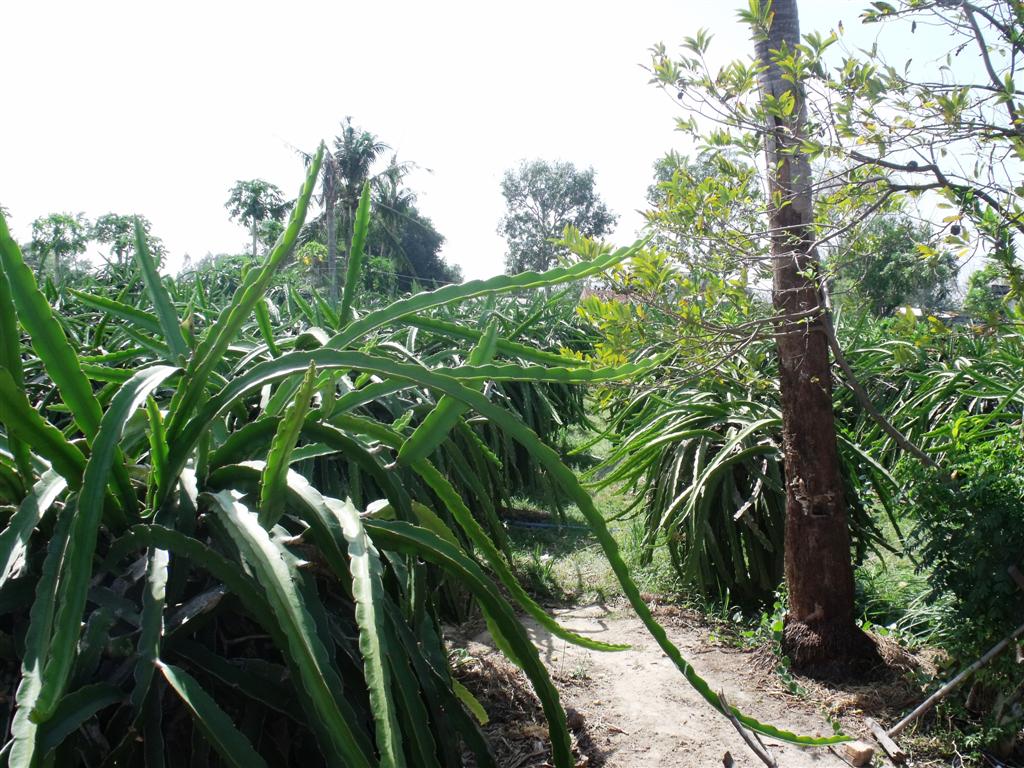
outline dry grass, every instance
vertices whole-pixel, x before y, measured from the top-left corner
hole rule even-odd
[[[498,654],[472,654],[472,642],[467,648],[471,653],[453,666],[456,677],[480,702],[488,714],[489,722],[483,729],[492,747],[497,764],[502,768],[544,768],[549,765],[550,752],[547,726],[540,706],[524,673]],[[566,712],[577,768],[593,768],[601,763],[593,759],[591,740],[587,737],[584,717],[570,707]],[[474,757],[466,751],[463,757],[466,768],[473,768],[477,765]],[[574,685],[585,685],[585,681],[577,679],[570,681]],[[558,687],[564,689],[567,680],[558,680]]]

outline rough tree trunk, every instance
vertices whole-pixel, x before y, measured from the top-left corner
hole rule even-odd
[[[821,322],[822,298],[815,276],[820,265],[813,244],[813,206],[809,160],[803,154],[791,151],[804,131],[806,111],[802,90],[782,77],[770,54],[786,45],[791,50],[800,41],[796,0],[773,0],[774,18],[766,34],[758,34],[754,44],[758,61],[765,68],[759,79],[762,97],[794,91],[797,107],[785,118],[772,117],[764,139],[772,205],[770,210],[771,246],[773,265],[773,303],[780,318],[775,328],[779,363],[784,456],[787,491],[785,546],[785,574],[790,606],[785,622],[783,648],[797,669],[811,674],[834,676],[852,673],[871,661],[875,645],[856,625],[854,617],[854,583],[846,509],[836,441],[828,344]]]
[[[322,184],[323,200],[325,211],[327,231],[327,254],[325,267],[326,275],[321,272],[321,277],[326,277],[330,299],[332,303],[338,299],[338,284],[337,280],[338,262],[336,204],[338,195],[338,171],[337,160],[331,152],[327,151],[324,156],[322,167],[323,180]]]
[[[337,281],[337,236],[336,229],[337,225],[335,215],[333,193],[326,198],[325,211],[327,218],[327,275],[329,282],[329,295],[332,302],[338,298]]]
[[[258,234],[258,222],[254,217],[251,228],[252,242],[252,255],[255,260],[258,254],[257,250],[258,240],[257,236]]]

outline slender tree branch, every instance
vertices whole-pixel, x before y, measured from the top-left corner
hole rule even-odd
[[[965,1],[960,4],[970,25],[979,48],[984,65],[994,86],[998,88],[1003,84],[994,68],[982,31],[976,20],[973,6]],[[1018,135],[1024,135],[1024,126],[1020,123],[1018,114],[1012,99],[1007,99],[1006,104],[1011,123]]]

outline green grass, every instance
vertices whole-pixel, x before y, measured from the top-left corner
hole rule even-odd
[[[944,636],[954,630],[949,626],[947,610],[948,599],[943,596],[935,596],[929,583],[928,572],[920,569],[904,554],[888,554],[883,557],[872,555],[855,570],[856,602],[860,618],[876,630],[891,633],[904,645],[914,647],[941,644]]]
[[[551,496],[539,496],[528,499],[514,499],[511,512],[506,515],[514,571],[526,588],[540,600],[553,605],[583,604],[606,601],[622,596],[621,587],[582,513],[573,505],[564,508],[565,524],[560,526]],[[656,594],[665,599],[686,602],[687,595],[670,564],[666,548],[658,547],[651,563],[643,565],[641,555],[644,525],[636,513],[620,517],[635,499],[629,489],[610,485],[593,493],[594,503],[605,519],[638,586],[643,592]],[[611,447],[607,440],[602,440],[580,453],[569,453],[593,439],[593,434],[574,428],[567,433],[563,449],[566,453],[566,462],[583,480],[587,470],[597,465]],[[600,414],[594,414],[593,420],[597,429],[601,428]],[[595,405],[591,401],[587,403],[593,413]]]

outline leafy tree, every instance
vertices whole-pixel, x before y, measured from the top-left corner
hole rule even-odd
[[[998,265],[1015,298],[1024,298],[1024,265],[1017,254],[1013,238],[1024,233],[1024,188],[1020,185],[1019,162],[1024,156],[1024,91],[1021,86],[1024,51],[1024,6],[1015,0],[982,0],[958,2],[902,0],[894,4],[877,3],[864,14],[865,22],[902,26],[904,32],[942,35],[935,40],[949,51],[936,79],[932,70],[914,80],[902,70],[887,66],[877,51],[868,51],[867,59],[856,64],[858,88],[840,88],[848,115],[839,125],[845,130],[852,125],[847,153],[851,160],[865,163],[886,177],[890,189],[918,192],[935,189],[952,209],[946,221],[951,239],[967,241],[967,222],[973,224],[991,260]],[[956,59],[964,49],[978,52],[984,76]],[[863,138],[868,149],[860,151],[851,143]]]
[[[507,205],[507,212],[500,222],[499,232],[507,240],[506,272],[513,273],[529,270],[538,271],[548,270],[560,255],[565,255],[569,252],[555,243],[569,225],[587,237],[598,238],[609,233],[617,220],[597,194],[594,169],[579,170],[571,163],[534,160],[506,172],[501,183],[501,190]]]
[[[263,222],[259,225],[258,238],[265,251],[269,251],[273,246],[284,231],[285,227],[283,221],[270,219]]]
[[[31,250],[38,261],[38,268],[41,272],[45,267],[47,259],[52,259],[55,278],[58,284],[64,282],[66,269],[75,258],[85,252],[90,236],[90,224],[83,214],[56,213],[35,219],[32,224]]]
[[[401,292],[413,290],[414,285],[431,289],[442,285],[461,281],[460,269],[447,264],[439,254],[446,238],[436,230],[430,219],[422,214],[415,205],[415,195],[406,190],[402,196],[382,199],[379,204],[376,230],[372,229],[367,248],[391,263],[391,271],[395,274],[394,289]]]
[[[861,658],[870,649],[852,622],[852,585],[842,488],[835,470],[835,434],[831,411],[829,346],[867,412],[899,446],[927,464],[935,461],[895,430],[856,386],[834,333],[824,296],[828,286],[817,255],[820,249],[857,236],[875,214],[896,213],[922,195],[932,195],[944,213],[941,244],[965,253],[977,248],[998,264],[1013,296],[1024,294],[1024,269],[1016,253],[1013,236],[1024,233],[1024,212],[1017,170],[1024,153],[1024,126],[1018,68],[1024,54],[1021,4],[1012,0],[902,0],[876,3],[862,16],[866,22],[904,23],[908,34],[939,34],[934,46],[949,45],[945,63],[916,75],[910,63],[885,61],[879,45],[844,57],[831,68],[826,60],[839,35],[799,34],[795,0],[751,0],[741,15],[755,30],[755,59],[713,68],[705,58],[711,36],[703,31],[684,41],[684,53],[673,61],[660,45],[654,52],[653,76],[693,111],[677,125],[694,136],[707,154],[767,155],[765,227],[754,231],[723,226],[718,232],[721,253],[734,246],[745,266],[772,265],[774,316],[771,320],[778,347],[787,480],[786,576],[790,601],[784,645],[796,665],[808,668]],[[701,233],[710,231],[704,213],[722,223],[717,197],[689,200],[693,221]],[[984,77],[972,70],[955,73],[956,55],[967,49],[979,52]],[[718,335],[736,345],[737,329],[721,328]]]
[[[670,151],[654,164],[655,183],[648,188],[647,198],[652,207],[645,216],[655,235],[654,241],[692,274],[700,274],[704,280],[712,270],[720,275],[735,274],[745,266],[741,257],[760,255],[761,244],[753,237],[744,242],[728,233],[759,232],[762,228],[763,203],[757,171],[754,165],[729,152],[703,153],[694,159]],[[692,203],[699,200],[702,206],[696,209]]]
[[[811,158],[832,166],[830,178],[857,181],[857,192],[843,185],[851,195],[874,198],[877,204],[928,194],[936,198],[943,217],[944,242],[955,249],[980,251],[997,264],[1014,298],[1024,296],[1024,268],[1013,240],[1024,233],[1024,189],[1019,180],[1019,162],[1024,156],[1024,91],[1020,87],[1024,57],[1024,10],[1017,0],[898,0],[874,3],[863,15],[864,23],[881,24],[880,44],[846,57],[831,71],[824,65],[823,54],[837,37],[809,36],[796,55],[819,104],[815,128],[805,138],[803,149]],[[928,36],[926,44],[939,54],[919,70],[896,49],[886,58],[885,34]]]
[[[151,234],[152,224],[146,217],[139,215],[124,215],[109,213],[98,218],[93,225],[91,235],[93,239],[108,246],[116,264],[120,266],[126,265],[131,259],[136,247],[135,230],[135,219],[139,221],[145,234],[149,250],[157,259],[164,255],[165,249],[160,238]]]
[[[1005,301],[1005,284],[1000,281],[1002,274],[998,264],[989,264],[970,275],[963,305],[964,310],[971,315],[991,324],[997,323],[1001,317],[1005,316],[1007,309]]]
[[[425,287],[434,288],[444,284],[462,282],[462,272],[458,267],[449,264],[439,255],[445,239],[434,227],[431,220],[412,206],[402,229],[400,248],[403,263],[409,268],[411,275],[399,275],[398,286],[401,291],[413,290],[413,280]]]
[[[801,80],[786,61],[801,40],[796,0],[774,0],[767,15],[753,15],[757,72],[761,103],[767,117],[763,139],[770,197],[768,217],[773,274],[773,302],[778,318],[775,324],[779,370],[784,459],[787,485],[785,548],[785,571],[789,602],[784,631],[784,648],[798,667],[816,671],[831,665],[867,656],[875,646],[856,626],[854,612],[854,586],[847,515],[834,422],[829,344],[822,316],[822,300],[816,277],[819,268],[814,229],[814,205],[809,158],[797,148],[806,131],[807,115]]]
[[[290,205],[278,187],[262,179],[244,180],[237,181],[230,191],[228,200],[225,204],[231,218],[237,220],[249,229],[252,239],[252,253],[254,257],[258,255],[259,229],[261,224],[267,221],[283,221]]]
[[[875,219],[854,238],[839,245],[838,252],[828,260],[835,275],[835,284],[831,292],[836,301],[855,307],[864,307],[877,316],[888,316],[899,307],[909,305],[935,310],[948,306],[956,288],[957,260],[949,250],[938,251],[928,244],[932,237],[932,228],[903,216],[888,216]]]
[[[388,297],[396,292],[398,283],[398,277],[395,272],[394,265],[390,259],[379,255],[371,255],[365,262],[363,266],[363,288],[368,294]]]

